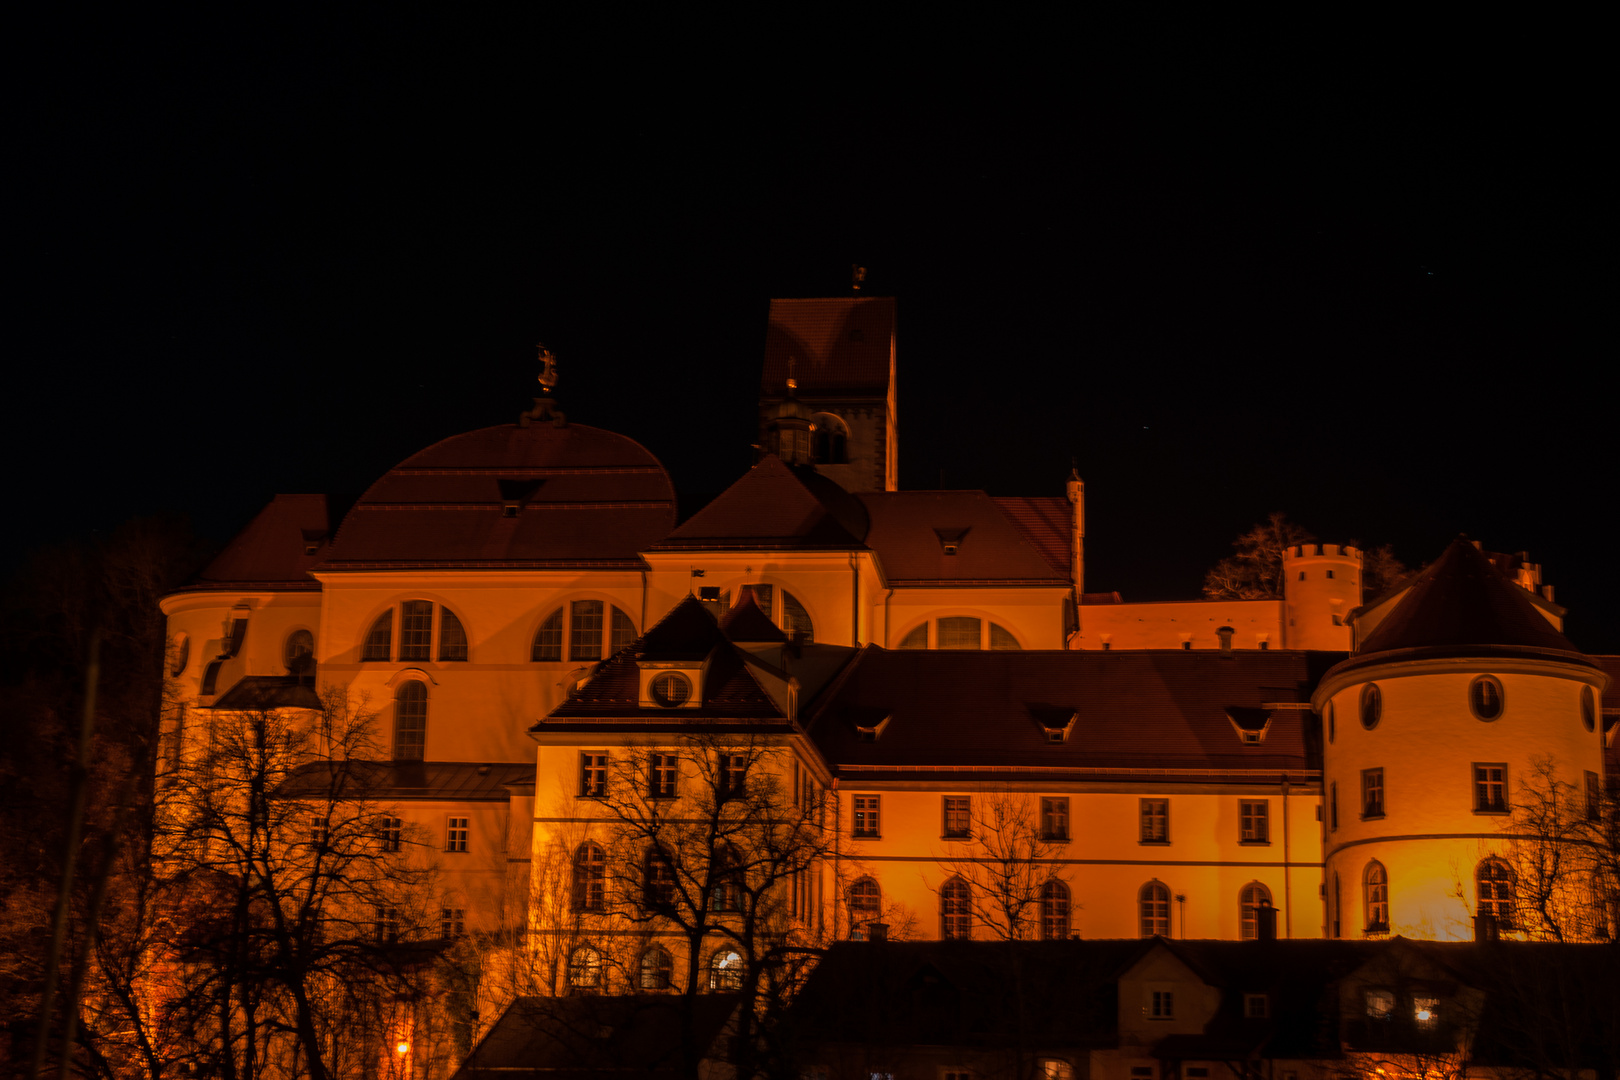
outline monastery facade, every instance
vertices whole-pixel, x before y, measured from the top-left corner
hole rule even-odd
[[[1384,597],[1363,596],[1360,551],[1333,543],[1292,549],[1281,600],[1133,603],[1086,588],[1084,486],[1077,476],[1051,496],[900,490],[894,300],[863,297],[772,302],[759,406],[758,464],[684,521],[667,471],[634,438],[573,422],[548,392],[518,421],[448,438],[399,463],[347,509],[322,495],[278,495],[192,584],[165,599],[174,677],[189,707],[169,719],[167,761],[199,744],[215,717],[256,703],[307,709],[313,685],[339,685],[377,710],[381,753],[369,770],[369,796],[418,828],[442,861],[444,934],[485,931],[532,914],[528,866],[562,838],[592,836],[615,764],[652,747],[668,750],[672,799],[699,781],[691,747],[744,738],[768,746],[783,789],[823,803],[831,849],[793,880],[793,919],[823,940],[902,931],[917,938],[995,935],[971,897],[990,810],[1029,821],[1042,891],[1022,936],[1225,938],[1276,936],[1471,938],[1477,914],[1508,910],[1493,858],[1516,786],[1545,754],[1583,792],[1612,768],[1618,658],[1585,656],[1562,635],[1562,613],[1535,568],[1456,541],[1419,577]]]

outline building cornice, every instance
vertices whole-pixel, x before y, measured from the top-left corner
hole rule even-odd
[[[1560,678],[1592,685],[1600,694],[1610,682],[1609,676],[1588,659],[1571,654],[1549,652],[1545,657],[1535,657],[1525,648],[1516,648],[1493,655],[1488,649],[1478,648],[1453,656],[1423,656],[1428,650],[1400,650],[1349,659],[1329,670],[1313,693],[1311,703],[1314,710],[1320,713],[1328,699],[1347,687],[1368,682],[1435,675],[1492,673]]]

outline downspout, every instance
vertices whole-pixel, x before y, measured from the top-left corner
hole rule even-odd
[[[851,647],[857,647],[861,644],[859,633],[859,568],[853,551],[849,556],[850,565],[852,573],[852,612]]]
[[[1291,898],[1291,883],[1292,879],[1290,851],[1290,830],[1288,798],[1289,794],[1289,781],[1285,771],[1282,781],[1282,802],[1284,834],[1285,914],[1285,938],[1291,938],[1292,909]]]

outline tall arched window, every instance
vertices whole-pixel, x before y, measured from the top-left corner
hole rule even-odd
[[[1476,868],[1476,879],[1478,902],[1477,915],[1494,917],[1499,927],[1505,929],[1512,926],[1514,903],[1514,875],[1509,865],[1500,859],[1489,858],[1480,862]]]
[[[463,626],[458,617],[447,608],[440,605],[440,625],[438,659],[442,662],[468,661],[468,639]]]
[[[296,675],[305,675],[311,672],[314,666],[314,637],[308,629],[298,629],[288,636],[284,648],[284,663],[289,673]]]
[[[1240,892],[1240,916],[1241,936],[1242,940],[1257,940],[1259,935],[1259,919],[1258,912],[1262,900],[1269,906],[1271,902],[1271,894],[1265,885],[1257,881],[1253,881],[1244,886]]]
[[[674,867],[667,855],[655,848],[649,849],[645,857],[644,872],[645,898],[647,906],[654,908],[665,908],[673,905],[676,894],[676,883]]]
[[[1365,930],[1369,932],[1387,932],[1389,927],[1388,884],[1387,872],[1381,864],[1375,860],[1366,865],[1363,875]]]
[[[870,923],[879,921],[881,917],[881,894],[879,885],[874,878],[868,876],[858,880],[850,887],[848,899],[851,930],[851,936],[865,933],[864,928]]]
[[[611,608],[611,622],[610,655],[617,653],[627,646],[634,642],[638,635],[634,624],[626,613],[615,606]]]
[[[638,988],[644,991],[660,991],[669,989],[671,985],[673,969],[672,957],[668,951],[660,946],[655,945],[648,948],[641,956],[638,966]]]
[[[1070,924],[1072,907],[1070,890],[1065,883],[1053,877],[1043,885],[1041,900],[1042,908],[1042,937],[1046,940],[1064,940],[1070,937]]]
[[[900,649],[928,649],[928,624],[925,622],[908,632],[896,646]]]
[[[848,462],[847,444],[849,435],[847,426],[841,418],[829,413],[817,413],[812,416],[812,422],[815,428],[813,439],[814,459],[818,464],[844,464]]]
[[[1151,881],[1143,886],[1139,892],[1140,933],[1142,937],[1169,936],[1170,930],[1170,895],[1167,886],[1157,881]]]
[[[744,862],[736,848],[728,844],[723,844],[715,849],[712,859],[713,893],[713,909],[718,912],[737,912],[743,909]]]
[[[568,977],[570,989],[579,992],[592,992],[600,989],[602,978],[602,957],[594,948],[587,945],[576,948],[570,956],[568,967]]]
[[[545,619],[539,628],[532,643],[532,661],[561,661],[563,654],[563,611],[559,609]]]
[[[554,611],[543,620],[536,632],[531,649],[531,660],[537,662],[559,662],[566,656],[571,660],[597,660],[617,652],[634,641],[637,635],[634,623],[624,611],[600,600],[579,600]],[[604,639],[609,649],[604,654]]]
[[[570,633],[569,654],[570,660],[596,660],[601,658],[604,614],[604,604],[601,600],[574,600],[570,606]]]
[[[739,953],[733,949],[722,948],[713,955],[710,966],[710,991],[733,991],[741,989],[743,980],[743,961]]]
[[[937,625],[937,648],[943,650],[951,649],[960,650],[976,650],[981,648],[981,620],[975,617],[965,616],[939,618]]]
[[[429,601],[414,600],[406,601],[401,605],[399,657],[400,661],[415,660],[425,661],[431,659],[432,620],[433,604]]]
[[[389,609],[381,614],[374,622],[366,637],[362,651],[361,661],[387,661],[391,660],[393,611]]]
[[[1022,647],[1017,640],[1011,633],[1001,626],[992,622],[989,627],[989,649],[994,650],[1018,650]]]
[[[582,911],[601,911],[605,906],[605,859],[603,849],[591,841],[580,845],[575,854],[572,887],[572,900],[574,909]]]
[[[426,687],[421,681],[407,680],[400,685],[395,696],[395,715],[393,756],[395,761],[419,761],[424,759],[427,722],[427,696]]]
[[[940,893],[941,925],[941,938],[946,939],[967,939],[971,937],[971,892],[969,884],[960,877],[953,877],[942,886]]]
[[[812,644],[814,639],[812,622],[805,608],[794,596],[782,590],[782,629],[800,644]]]

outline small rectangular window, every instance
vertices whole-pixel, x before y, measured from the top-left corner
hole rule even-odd
[[[971,798],[966,796],[945,796],[943,802],[944,826],[943,836],[950,838],[966,838],[970,835],[971,825]]]
[[[465,909],[453,908],[442,908],[441,913],[441,938],[448,941],[458,939],[465,936]]]
[[[1506,773],[1507,767],[1505,763],[1474,763],[1472,767],[1474,786],[1474,808],[1477,813],[1507,813],[1506,792]]]
[[[401,627],[399,653],[399,660],[429,660],[431,656],[432,620],[433,604],[428,601],[406,601],[401,606]]]
[[[880,834],[880,796],[853,796],[853,833],[854,837],[877,838]]]
[[[1142,843],[1168,843],[1168,799],[1140,799],[1140,839]]]
[[[1241,828],[1241,840],[1245,843],[1269,843],[1269,800],[1240,800]]]
[[[1374,768],[1361,770],[1362,802],[1362,818],[1381,818],[1385,815],[1384,777],[1382,768]]]
[[[605,753],[581,753],[581,772],[580,797],[599,798],[606,796],[606,788],[608,757]]]
[[[656,799],[668,799],[675,798],[677,794],[678,762],[676,755],[665,753],[655,753],[650,755],[649,770],[649,796]]]
[[[739,797],[744,794],[745,772],[748,761],[746,753],[722,752],[718,753],[717,793],[722,799]]]
[[[380,831],[381,847],[384,852],[397,852],[401,850],[403,822],[398,816],[383,816],[380,821]]]
[[[392,906],[381,906],[376,909],[376,937],[379,942],[393,942],[399,939],[401,932],[401,922],[399,908]]]
[[[1165,1020],[1174,1019],[1174,992],[1167,990],[1152,990],[1151,994],[1149,1018],[1156,1020]]]
[[[1268,995],[1261,993],[1245,993],[1244,998],[1244,1017],[1251,1019],[1264,1019],[1269,1017],[1269,1002]]]
[[[1049,841],[1065,841],[1069,839],[1069,800],[1066,796],[1041,799],[1041,821],[1043,838]]]
[[[1330,580],[1334,579],[1334,572],[1331,568],[1326,571],[1326,579]]]
[[[312,816],[309,820],[309,845],[316,849],[324,849],[329,841],[329,819],[325,816]]]
[[[469,821],[468,817],[450,816],[447,820],[447,826],[446,851],[453,853],[466,853],[469,849],[469,838],[470,832]]]

